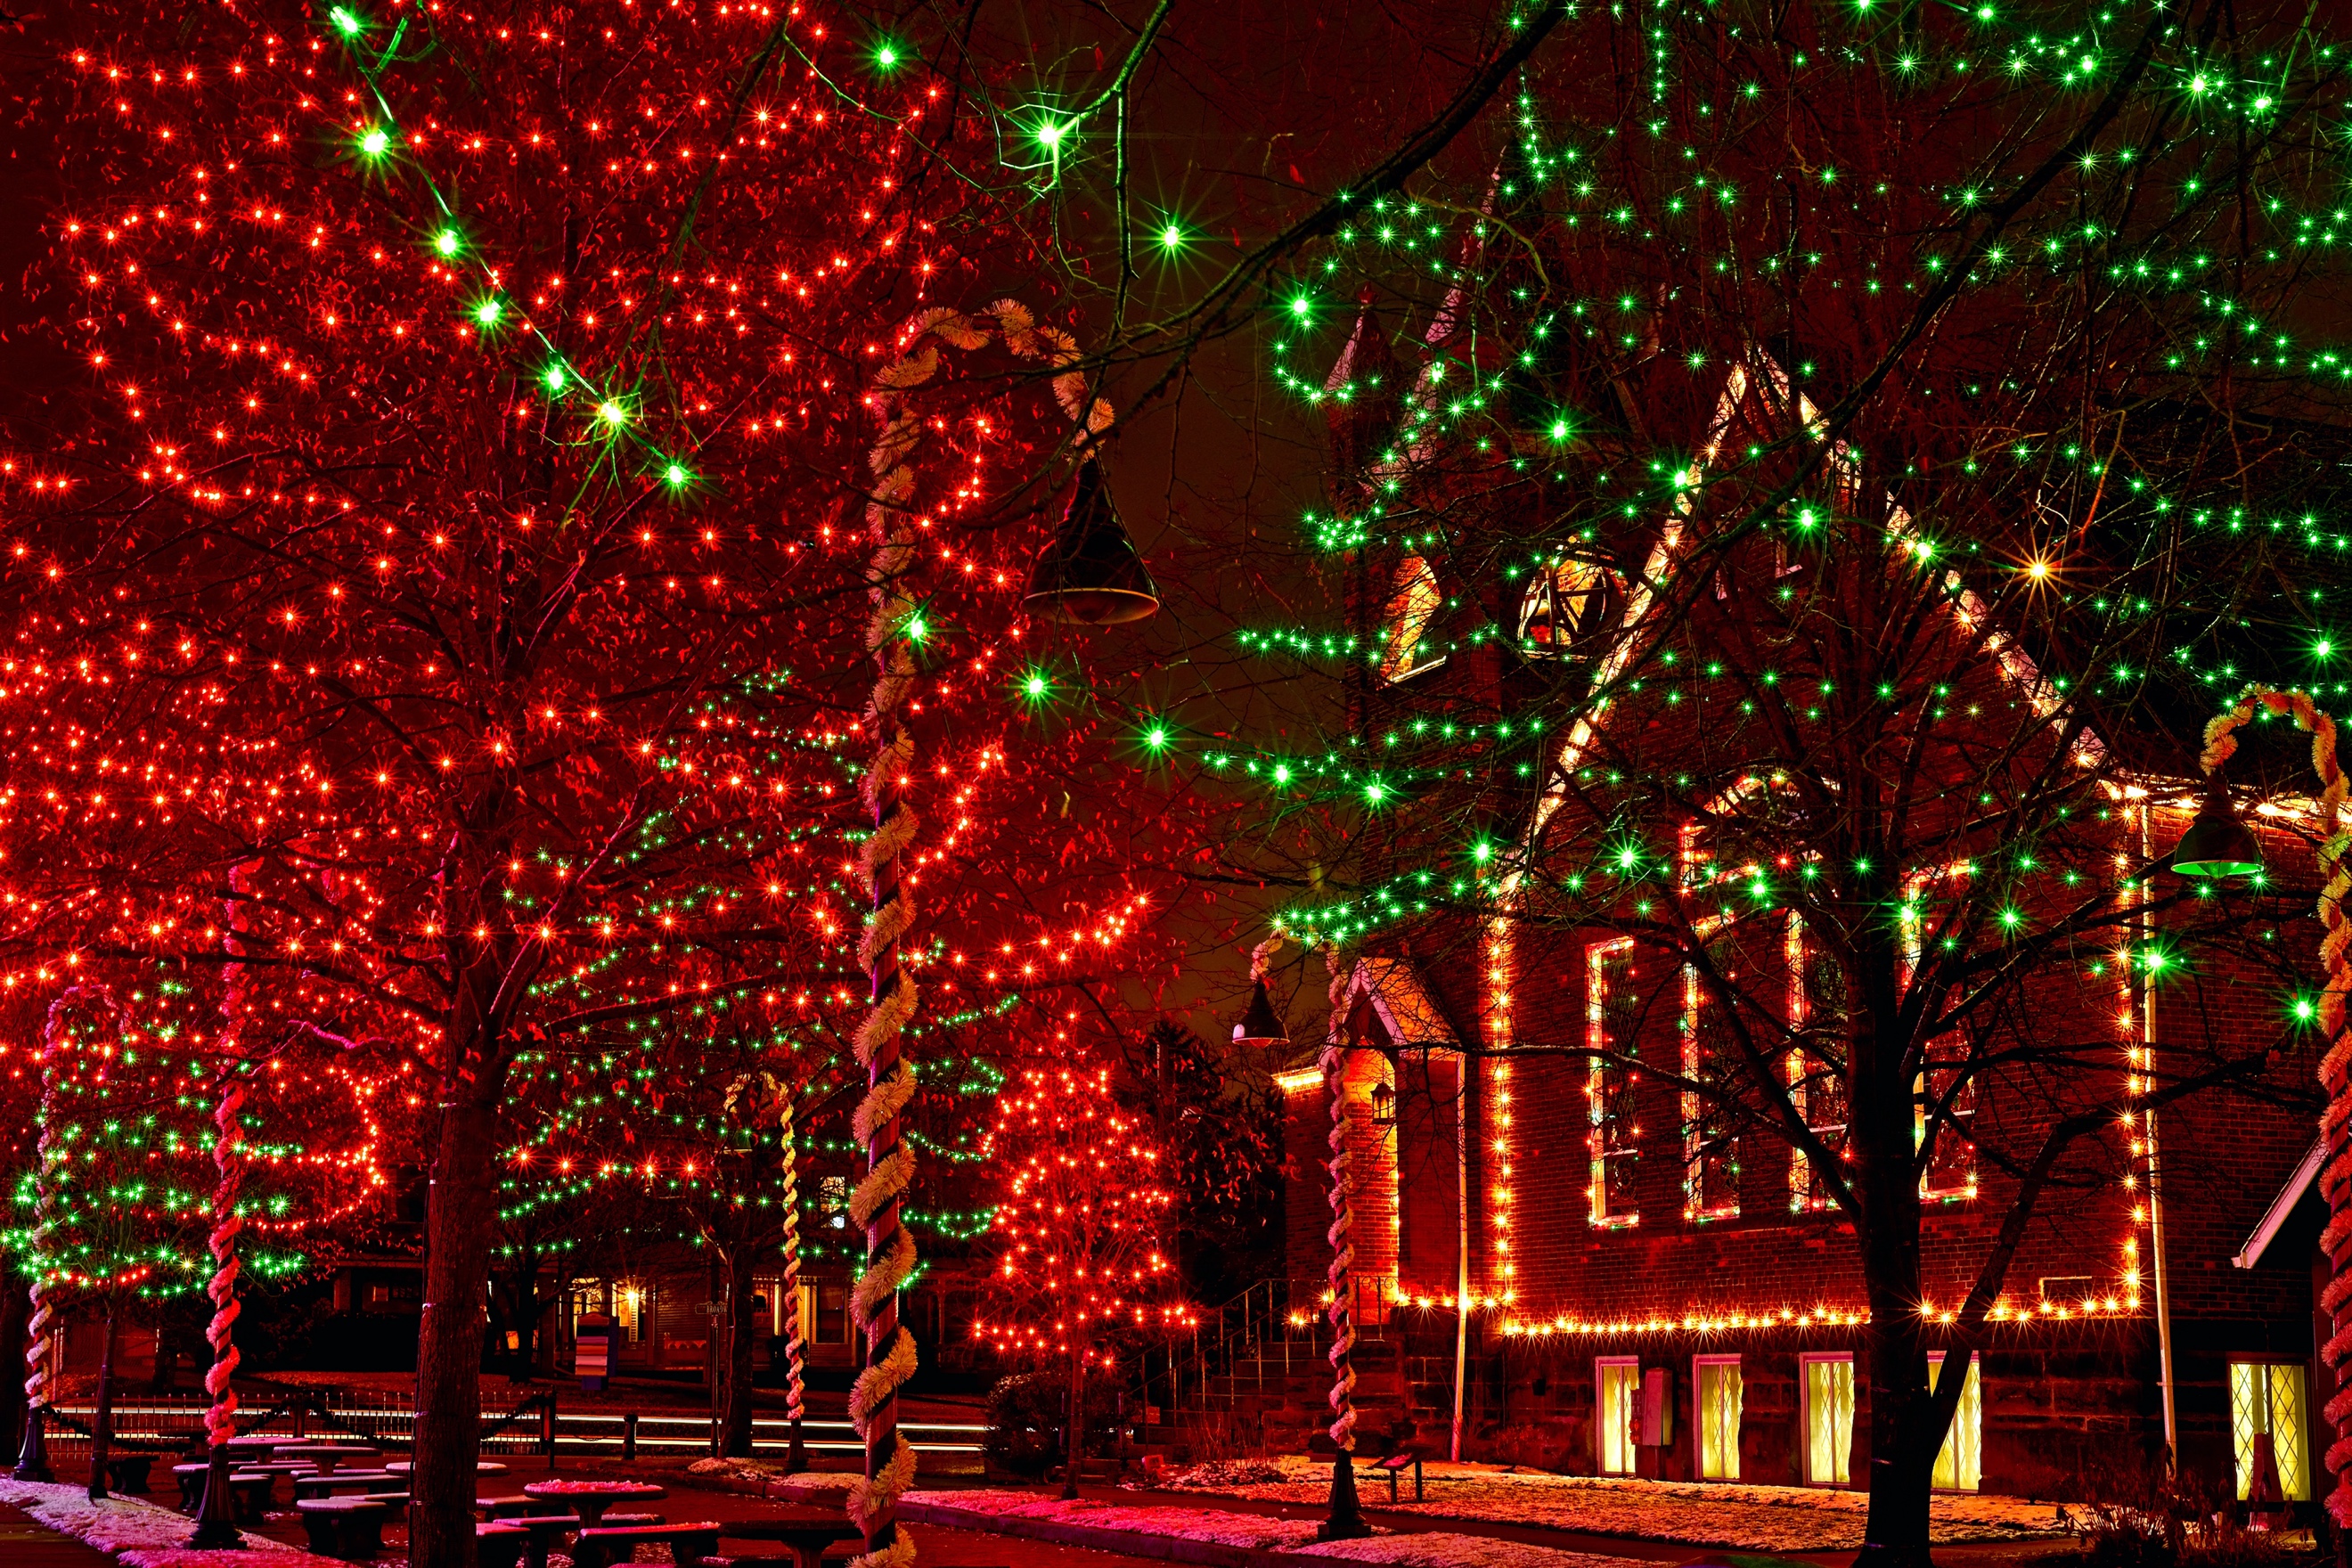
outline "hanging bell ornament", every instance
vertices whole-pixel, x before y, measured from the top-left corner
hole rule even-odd
[[[2264,869],[2261,847],[2252,831],[2234,814],[2227,793],[2218,777],[2210,781],[2204,802],[2177,847],[2168,867],[2176,875],[2216,881],[2252,876]]]
[[[1289,1044],[1286,1027],[1272,1007],[1265,982],[1261,978],[1255,982],[1253,994],[1243,1020],[1234,1026],[1233,1039],[1236,1046],[1257,1048],[1275,1048]]]
[[[1053,540],[1036,560],[1024,605],[1030,615],[1083,626],[1100,626],[1140,620],[1155,613],[1159,605],[1156,586],[1114,510],[1096,458],[1090,454],[1080,466],[1076,490]]]

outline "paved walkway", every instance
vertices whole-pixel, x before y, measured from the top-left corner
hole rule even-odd
[[[112,1559],[78,1541],[37,1523],[21,1510],[0,1503],[0,1560],[13,1568],[106,1568]]]
[[[1164,1568],[1164,1564],[1113,1552],[1040,1542],[1016,1541],[998,1534],[924,1525],[918,1529],[924,1568]],[[111,1557],[38,1524],[18,1510],[0,1504],[0,1564],[7,1568],[109,1568]],[[673,1520],[709,1519],[729,1521],[773,1517],[793,1506],[742,1495],[672,1485],[667,1500],[648,1506]],[[272,1511],[264,1526],[246,1531],[299,1546],[307,1543],[299,1514],[282,1508]],[[550,1478],[541,1462],[535,1462],[484,1483],[484,1490],[506,1495],[528,1481]],[[377,1568],[404,1564],[408,1549],[404,1525],[387,1525]],[[729,1555],[789,1558],[781,1544],[727,1542]],[[552,1473],[558,1479],[610,1479],[614,1468],[578,1471],[563,1466]],[[142,1500],[168,1507],[173,1495],[167,1475],[163,1486]],[[87,1478],[80,1466],[59,1465],[59,1480],[79,1483]]]

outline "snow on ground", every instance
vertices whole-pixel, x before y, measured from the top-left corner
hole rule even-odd
[[[1513,1542],[1442,1532],[1399,1534],[1383,1532],[1360,1542],[1315,1543],[1317,1522],[1170,1506],[1132,1506],[1043,1497],[1030,1490],[909,1491],[906,1500],[999,1520],[1018,1520],[1165,1537],[1397,1568],[1653,1568],[1627,1559],[1543,1548]],[[988,1528],[980,1519],[972,1519],[973,1528]]]
[[[247,1531],[248,1550],[235,1552],[193,1552],[185,1547],[194,1523],[182,1513],[132,1499],[116,1497],[92,1502],[82,1485],[22,1482],[0,1477],[0,1501],[23,1509],[39,1523],[120,1558],[130,1568],[341,1568],[333,1562]]]
[[[1630,1559],[1532,1546],[1518,1542],[1449,1533],[1382,1534],[1360,1541],[1318,1544],[1301,1549],[1300,1555],[1381,1565],[1384,1568],[1656,1568],[1656,1564],[1638,1563]]]
[[[1485,1520],[1639,1539],[1762,1551],[1841,1550],[1860,1545],[1867,1498],[1862,1492],[1731,1483],[1683,1483],[1510,1471],[1490,1465],[1424,1463],[1425,1501],[1411,1501],[1411,1475],[1403,1477],[1396,1510],[1442,1518]],[[1937,1495],[1931,1503],[1931,1531],[1937,1543],[2056,1539],[2068,1536],[2053,1505],[1991,1496]],[[1248,1466],[1207,1466],[1166,1476],[1161,1487],[1255,1500],[1313,1503],[1328,1496],[1328,1462],[1296,1456]],[[1367,1507],[1389,1508],[1387,1484],[1360,1472],[1359,1493]],[[1279,1465],[1279,1479],[1265,1473]]]

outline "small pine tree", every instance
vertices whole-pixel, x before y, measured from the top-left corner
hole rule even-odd
[[[1028,1070],[1003,1097],[984,1151],[993,1165],[994,1310],[975,1321],[974,1333],[1006,1354],[1067,1368],[1065,1497],[1076,1497],[1081,1456],[1085,1384],[1089,1363],[1112,1366],[1118,1341],[1191,1329],[1193,1312],[1181,1299],[1167,1238],[1175,1194],[1163,1183],[1163,1156],[1150,1121],[1118,1106],[1108,1068]]]

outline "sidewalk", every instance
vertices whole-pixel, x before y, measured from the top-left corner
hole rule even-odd
[[[18,1508],[0,1503],[0,1559],[14,1568],[104,1568],[110,1559],[69,1536],[42,1525]]]
[[[1565,1476],[1486,1464],[1426,1462],[1424,1500],[1414,1502],[1411,1475],[1403,1476],[1399,1502],[1391,1509],[1386,1479],[1359,1479],[1363,1503],[1401,1516],[1444,1521],[1457,1528],[1500,1522],[1590,1536],[1748,1552],[1794,1553],[1850,1552],[1860,1545],[1868,1500],[1859,1491],[1718,1482],[1693,1483]],[[1220,1505],[1279,1503],[1320,1509],[1329,1492],[1328,1461],[1290,1458],[1196,1467],[1163,1477],[1158,1494]],[[1937,1546],[2016,1546],[2073,1540],[2054,1504],[1995,1496],[1937,1494],[1931,1501],[1931,1538]]]
[[[1316,1519],[1287,1519],[1195,1505],[1131,1505],[1087,1497],[1066,1502],[1053,1490],[973,1489],[962,1491],[911,1491],[900,1502],[900,1517],[917,1528],[943,1526],[1211,1568],[1314,1568],[1315,1563],[1358,1563],[1393,1568],[1652,1568],[1639,1559],[1540,1545],[1498,1536],[1423,1529],[1377,1533],[1369,1539],[1328,1543],[1315,1542]]]
[[[1605,1486],[1604,1530],[1574,1527],[1574,1511],[1538,1500],[1548,1483],[1577,1483],[1578,1478],[1509,1475],[1487,1467],[1446,1467],[1457,1495],[1447,1502],[1433,1483],[1423,1504],[1388,1505],[1385,1483],[1372,1482],[1360,1492],[1365,1518],[1377,1532],[1370,1541],[1321,1544],[1313,1539],[1324,1515],[1328,1480],[1317,1476],[1310,1497],[1254,1499],[1209,1492],[1086,1486],[1076,1501],[1064,1501],[1053,1487],[920,1490],[908,1494],[901,1511],[910,1521],[1221,1568],[1298,1568],[1336,1560],[1411,1568],[1657,1568],[1657,1564],[1740,1563],[1755,1568],[1845,1568],[1861,1539],[1861,1499],[1823,1509],[1808,1493],[1795,1500],[1755,1496],[1799,1489],[1739,1488],[1740,1497],[1692,1500],[1655,1483],[1631,1496],[1622,1485]],[[2011,1568],[2074,1546],[2074,1537],[2054,1524],[2054,1509],[2004,1500],[1949,1500],[1977,1505],[1959,1520],[1944,1509],[1936,1527],[1938,1560],[1972,1568]],[[1501,1501],[1528,1506],[1496,1506],[1496,1486],[1509,1489]],[[1305,1477],[1283,1486],[1309,1491]]]

